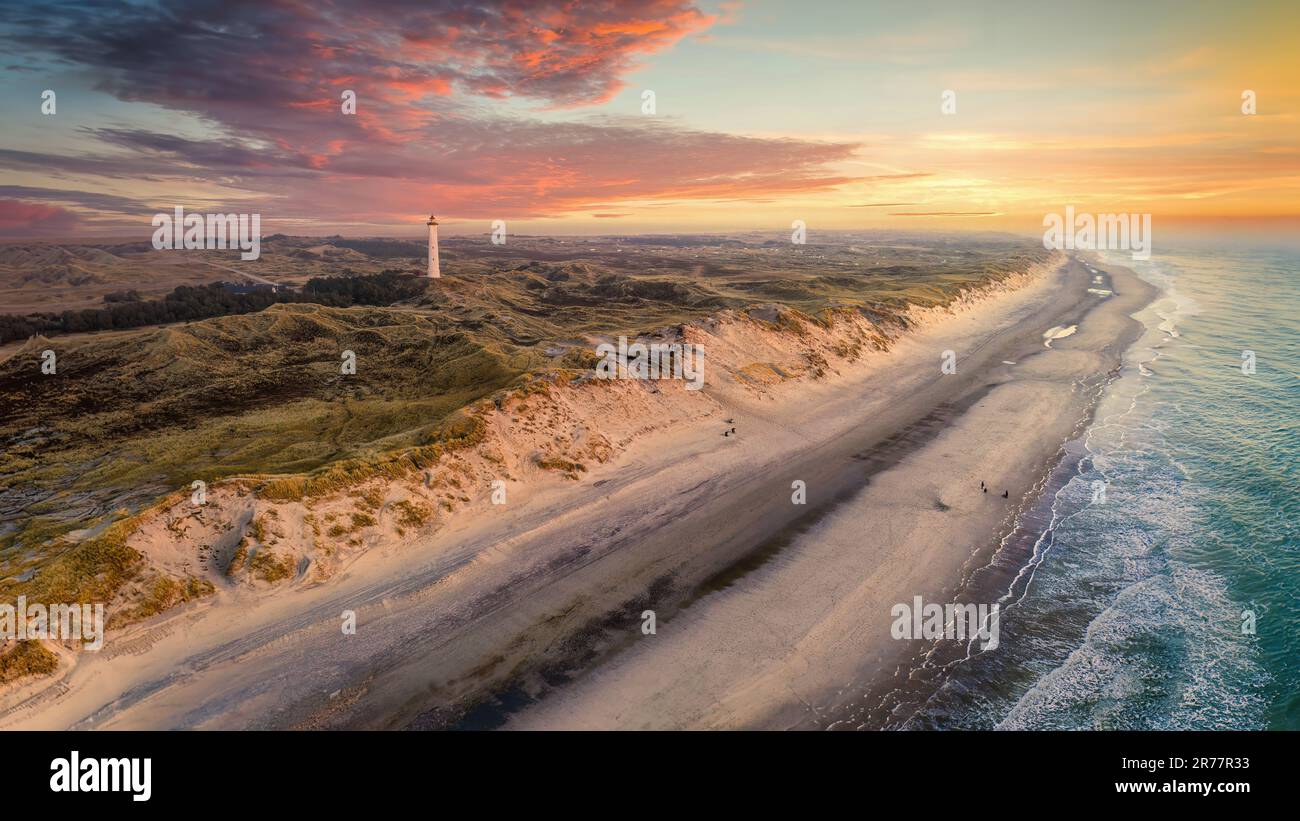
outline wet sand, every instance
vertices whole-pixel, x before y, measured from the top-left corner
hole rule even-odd
[[[1085,408],[1087,385],[1103,376],[1140,288],[1121,278],[1110,301],[1085,293],[1091,276],[1075,262],[1039,281],[906,337],[894,349],[838,380],[791,385],[795,393],[761,400],[722,390],[716,398],[737,424],[739,437],[723,439],[714,425],[695,425],[647,438],[580,484],[538,491],[490,517],[464,522],[435,536],[440,550],[366,556],[331,585],[234,609],[184,611],[79,663],[56,687],[34,697],[0,702],[0,726],[128,728],[554,726],[791,726],[834,700],[837,687],[890,659],[899,649],[879,642],[879,612],[917,592],[942,595],[1001,533]],[[1052,327],[1075,324],[1079,331],[1044,348],[1042,334]],[[358,635],[340,636],[340,612],[356,611]],[[641,612],[655,610],[658,634],[641,634]],[[975,497],[980,477],[1011,494]],[[807,483],[807,505],[791,504],[792,481]],[[940,355],[957,352],[957,373],[940,374]]]
[[[1054,338],[1050,347],[1030,333],[1005,347],[1013,364],[988,367],[981,380],[952,401],[938,424],[917,423],[900,459],[868,477],[867,485],[791,536],[768,562],[657,625],[656,635],[641,636],[628,651],[587,676],[516,713],[507,726],[514,728],[648,729],[825,727],[837,720],[837,707],[892,671],[926,642],[891,639],[891,607],[920,595],[925,602],[952,603],[971,568],[987,560],[1003,534],[1009,531],[1019,506],[1032,500],[1067,440],[1079,429],[1138,328],[1129,317],[1152,299],[1152,288],[1120,268],[1107,285],[1116,295],[1075,306],[1054,327],[1078,325],[1077,333]],[[888,448],[873,458],[893,460]]]

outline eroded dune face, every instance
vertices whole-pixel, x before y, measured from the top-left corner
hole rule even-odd
[[[329,582],[358,557],[372,551],[439,550],[438,534],[455,520],[490,508],[494,494],[583,481],[590,467],[615,459],[637,440],[713,417],[725,403],[746,402],[863,366],[905,334],[1032,280],[1052,263],[1048,258],[911,302],[895,296],[807,313],[775,302],[719,309],[711,298],[673,287],[638,288],[593,268],[570,264],[514,273],[514,289],[488,295],[453,279],[425,305],[396,309],[277,305],[261,312],[127,334],[64,340],[34,339],[0,367],[0,396],[12,412],[5,417],[7,485],[0,492],[15,509],[59,508],[60,516],[33,517],[6,534],[10,545],[38,547],[7,568],[16,581],[5,594],[106,601],[112,629],[200,600],[219,603],[229,595],[279,595]],[[689,302],[688,318],[633,337],[649,342],[690,343],[704,350],[705,390],[692,391],[681,380],[595,380],[591,366],[595,347],[608,339],[591,313],[557,320],[502,306],[502,297],[546,305],[557,283],[567,286],[566,299],[589,292],[640,309],[645,298],[665,300],[655,317],[670,318]],[[20,363],[47,345],[59,348],[65,381],[57,388],[24,377]],[[359,365],[351,375],[339,371],[339,352],[353,351]]]

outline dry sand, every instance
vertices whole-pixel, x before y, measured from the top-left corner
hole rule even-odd
[[[939,600],[961,582],[963,568],[995,541],[1085,412],[1094,389],[1121,351],[1128,315],[1143,303],[1145,285],[1119,272],[1110,300],[1087,294],[1088,274],[1076,262],[950,316],[930,317],[889,351],[837,366],[836,377],[757,389],[746,379],[712,377],[706,390],[677,404],[656,395],[639,400],[644,411],[680,411],[651,425],[623,419],[617,456],[574,483],[521,483],[508,504],[453,519],[433,538],[414,545],[377,545],[327,584],[268,597],[241,590],[128,631],[51,682],[0,696],[0,727],[435,727],[455,724],[488,693],[507,687],[533,706],[514,712],[513,725],[605,727],[786,726],[798,723],[865,669],[887,664],[899,649],[886,643],[889,607],[918,593]],[[708,361],[735,362],[750,348],[775,345],[743,324],[714,329]],[[1044,348],[1043,332],[1073,323],[1079,332]],[[642,610],[657,611],[658,635],[640,635]],[[949,348],[958,355],[957,374],[940,374],[940,354]],[[791,505],[791,481],[807,482],[808,504]],[[342,611],[357,613],[357,635],[341,634]],[[1011,495],[978,494],[979,478]],[[734,419],[738,437],[721,437],[722,419]]]
[[[1113,297],[1082,317],[1077,333],[1045,348],[1013,357],[1017,364],[991,368],[985,376],[991,389],[890,468],[791,541],[774,559],[737,583],[702,598],[608,664],[516,715],[508,726],[516,728],[655,729],[813,726],[853,685],[890,670],[916,645],[890,638],[891,607],[920,595],[925,602],[949,603],[970,565],[1008,529],[1017,506],[1034,492],[1066,440],[1075,435],[1107,373],[1117,366],[1132,314],[1151,299],[1151,288],[1127,272],[1115,271]]]

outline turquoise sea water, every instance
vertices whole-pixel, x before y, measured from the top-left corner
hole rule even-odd
[[[1138,316],[1146,330],[1102,400],[1092,428],[1075,442],[1036,509],[1026,515],[1017,567],[1003,569],[1002,648],[948,666],[920,707],[893,727],[1131,729],[1300,728],[1300,256],[1293,252],[1199,252],[1155,254],[1148,263],[1113,254],[1110,261],[1130,267],[1163,290],[1156,302]],[[1242,373],[1243,350],[1255,352],[1255,374]]]

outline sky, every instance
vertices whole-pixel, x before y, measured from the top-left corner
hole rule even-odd
[[[783,231],[801,219],[809,231],[862,229],[1042,231],[1042,219],[1069,206],[1092,213],[1151,213],[1155,233],[1300,236],[1300,2],[817,2],[630,0],[499,3],[463,0],[50,3],[0,5],[0,238],[150,233],[152,215],[173,210],[260,213],[264,234],[418,235],[429,213],[437,214],[444,233],[484,233],[499,219],[515,234]],[[344,112],[341,94],[355,91],[355,113]],[[55,113],[41,111],[46,90],[55,92]],[[1254,92],[1255,114],[1242,113],[1246,91]]]

